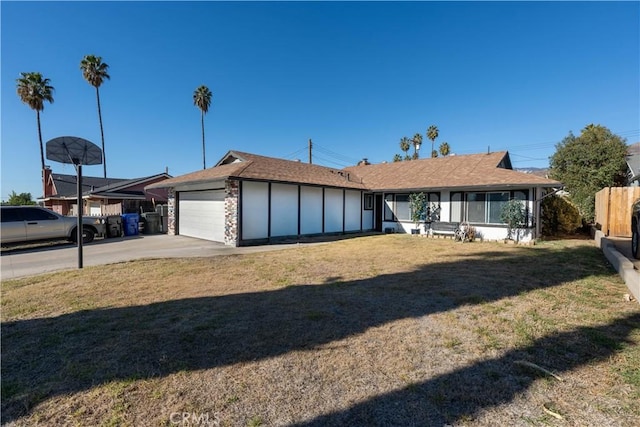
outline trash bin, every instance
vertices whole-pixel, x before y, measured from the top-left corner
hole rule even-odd
[[[109,238],[122,236],[123,232],[122,225],[122,217],[119,215],[111,215],[106,217],[106,234]]]
[[[125,236],[133,236],[139,234],[139,215],[136,213],[130,213],[128,214],[123,214],[122,217],[124,233]]]
[[[155,212],[146,212],[141,215],[145,223],[144,228],[144,234],[156,234],[160,232],[160,215]]]

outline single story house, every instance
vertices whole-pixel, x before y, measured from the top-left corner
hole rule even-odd
[[[151,211],[155,211],[155,204],[167,204],[168,194],[167,189],[145,190],[145,186],[163,181],[172,177],[166,173],[132,179],[105,178],[82,176],[83,215],[118,215],[124,213],[137,213]],[[44,169],[44,196],[38,199],[46,207],[64,215],[75,215],[77,206],[77,175],[54,174],[49,167]]]
[[[468,221],[483,238],[490,240],[505,239],[507,226],[500,221],[501,207],[512,198],[524,201],[528,215],[528,223],[520,235],[520,240],[530,240],[540,236],[540,202],[549,189],[561,187],[561,183],[531,174],[513,171],[508,152],[451,156],[381,164],[362,163],[341,170],[310,164],[268,157],[231,150],[214,167],[145,186],[147,191],[168,188],[169,234],[178,234],[221,242],[233,246],[263,243],[287,237],[385,230],[390,228],[399,232],[408,232],[414,225],[410,217],[409,193],[424,192],[432,206],[437,206],[439,221],[454,222]]]

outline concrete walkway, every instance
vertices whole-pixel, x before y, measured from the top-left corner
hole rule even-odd
[[[594,236],[596,244],[603,252],[605,256],[617,271],[625,282],[631,294],[635,297],[636,301],[640,302],[640,261],[632,257],[630,246],[630,238],[606,237],[600,230],[596,230]]]

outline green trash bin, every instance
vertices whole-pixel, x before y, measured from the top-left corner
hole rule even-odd
[[[143,231],[144,234],[156,234],[160,232],[160,215],[155,212],[146,212],[141,215],[145,223]]]

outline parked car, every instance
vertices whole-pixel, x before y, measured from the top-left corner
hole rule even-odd
[[[63,216],[51,210],[37,206],[0,206],[0,241],[2,245],[39,241],[68,239],[73,242],[77,242],[77,216]],[[106,227],[104,217],[83,217],[83,243],[90,243],[96,235],[104,236]]]
[[[632,208],[632,213],[631,222],[632,232],[631,247],[633,256],[637,259],[640,259],[640,198],[633,203]]]

